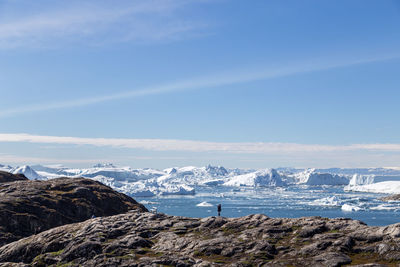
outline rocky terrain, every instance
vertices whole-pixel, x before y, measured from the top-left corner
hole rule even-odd
[[[252,215],[239,218],[210,217],[201,219],[181,217],[133,211],[113,216],[90,219],[83,222],[61,226],[11,243],[0,248],[0,266],[179,266],[216,266],[220,265],[241,266],[341,266],[345,265],[368,266],[397,266],[400,262],[400,224],[383,227],[370,227],[359,221],[348,219],[329,219],[317,217],[309,217],[293,219],[271,218],[264,215]]]
[[[141,205],[131,198],[95,181],[81,178],[59,178],[46,181],[36,181],[22,180],[0,184],[0,266],[222,266],[346,266],[400,266],[400,224],[383,227],[370,227],[359,221],[344,218],[330,219],[318,217],[290,218],[270,218],[264,215],[251,215],[239,218],[210,217],[201,219],[150,213]],[[4,176],[12,180],[25,179],[21,176]]]
[[[8,172],[2,171],[0,171],[0,183],[12,182],[20,180],[29,180],[22,174],[17,174],[15,175]]]
[[[146,211],[145,207],[126,195],[119,193],[100,183],[92,180],[86,179],[59,178],[46,181],[34,181],[28,180],[22,175],[16,175],[0,173],[0,177],[1,181],[15,181],[0,184],[0,246],[27,236],[52,228],[66,224],[84,221],[94,216],[107,216],[119,214],[131,210]]]
[[[400,194],[393,194],[395,195],[390,195],[386,197],[381,198],[381,200],[388,201],[400,201]]]

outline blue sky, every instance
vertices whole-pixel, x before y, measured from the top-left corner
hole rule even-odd
[[[400,2],[388,0],[363,1],[238,1],[219,0],[181,1],[156,0],[152,1],[54,1],[0,0],[0,162],[15,165],[40,163],[47,164],[59,163],[79,167],[105,161],[135,167],[152,167],[161,168],[172,166],[218,164],[230,167],[258,168],[283,166],[306,167],[341,167],[400,166],[400,105]]]

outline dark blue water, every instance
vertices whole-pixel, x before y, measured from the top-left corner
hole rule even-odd
[[[135,198],[149,209],[156,207],[158,211],[166,214],[190,217],[205,217],[217,215],[217,205],[222,203],[222,216],[229,217],[238,217],[257,213],[261,213],[271,217],[283,217],[292,218],[308,216],[319,216],[331,218],[344,217],[360,220],[370,225],[378,226],[391,224],[400,222],[400,202],[395,202],[387,203],[378,199],[385,194],[345,192],[342,187],[329,186],[323,187],[309,187],[291,186],[293,187],[271,189],[267,188],[256,189],[248,188],[242,188],[239,191],[224,187],[217,188],[197,187],[195,196],[173,196],[142,198]],[[211,207],[202,207],[196,206],[202,202],[206,202],[212,205]],[[342,209],[343,205],[348,207],[352,207],[352,211],[346,211]]]

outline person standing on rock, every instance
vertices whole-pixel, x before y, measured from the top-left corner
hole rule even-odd
[[[222,208],[221,204],[218,204],[217,208],[218,214],[219,217],[222,209]]]

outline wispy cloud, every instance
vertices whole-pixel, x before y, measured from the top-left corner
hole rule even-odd
[[[361,144],[339,145],[303,144],[291,143],[237,142],[239,143],[229,142],[214,142],[186,140],[158,139],[139,139],[105,138],[83,138],[75,137],[47,136],[24,134],[0,134],[0,142],[25,142],[32,143],[82,145],[101,146],[148,150],[153,151],[176,151],[199,152],[223,152],[230,153],[275,154],[283,154],[300,152],[304,153],[323,152],[363,151],[400,152],[400,144]]]
[[[46,157],[23,156],[4,154],[0,154],[0,162],[3,163],[8,162],[6,163],[21,164],[27,164],[28,162],[31,164],[57,164],[61,162],[61,163],[66,164],[94,164],[100,162],[109,162],[109,159],[104,159],[100,158],[94,159],[67,159],[59,158],[57,159],[48,157]]]
[[[102,157],[97,157],[81,158],[77,157],[73,158],[59,157],[58,158],[52,157],[45,157],[29,156],[23,155],[25,156],[10,154],[4,154],[0,153],[0,163],[17,164],[61,164],[78,164],[82,166],[87,166],[87,164],[93,164],[97,163],[102,162],[127,161],[144,161],[167,160],[175,160],[180,161],[186,159],[183,157],[170,157],[148,156],[124,156],[123,159],[119,158],[110,158],[106,156]]]
[[[0,118],[5,117],[14,116],[20,114],[51,110],[79,107],[123,99],[171,93],[183,91],[187,91],[221,87],[226,85],[230,85],[288,76],[311,72],[328,70],[338,68],[383,61],[395,59],[399,59],[400,55],[394,54],[374,57],[327,60],[316,59],[309,61],[312,63],[294,63],[287,66],[270,68],[259,68],[256,70],[233,70],[229,72],[221,73],[197,78],[174,83],[151,86],[117,93],[109,95],[73,99],[68,101],[55,101],[51,103],[42,103],[31,105],[26,105],[9,109],[0,110]]]
[[[35,1],[34,5],[31,1],[6,1],[0,4],[0,48],[56,46],[62,42],[77,43],[84,42],[91,45],[97,45],[102,43],[135,41],[142,42],[166,41],[183,38],[188,35],[193,34],[205,27],[205,23],[188,18],[182,10],[187,6],[196,2],[194,1],[151,0],[145,1],[117,1],[100,0],[96,1]]]

